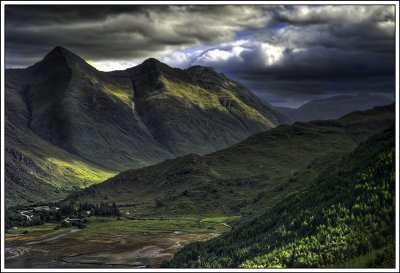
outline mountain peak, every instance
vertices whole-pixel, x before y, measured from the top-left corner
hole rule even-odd
[[[172,68],[167,65],[168,64],[163,63],[160,61],[154,58],[149,58],[144,61],[143,62],[140,66],[151,70],[159,70],[168,71],[172,69]]]
[[[39,62],[29,67],[28,70],[35,74],[42,74],[51,73],[56,70],[65,69],[76,69],[82,70],[98,71],[90,65],[83,59],[74,53],[65,48],[60,46],[56,46]]]
[[[55,46],[50,52],[51,54],[51,52],[64,54],[68,53],[72,53],[70,51],[65,48],[61,46]]]
[[[140,64],[134,67],[130,68],[121,73],[126,73],[127,71],[129,75],[139,75],[145,73],[151,73],[156,72],[158,73],[172,76],[176,78],[181,78],[185,76],[181,74],[183,72],[179,69],[173,68],[162,62],[154,58],[148,58]]]
[[[53,58],[63,57],[67,59],[68,59],[68,61],[82,62],[87,63],[83,59],[74,53],[70,51],[65,48],[60,46],[56,46],[46,55],[44,59],[45,61],[55,59]]]
[[[144,60],[142,64],[145,64],[154,65],[160,64],[163,63],[158,60],[154,58],[149,58],[145,60],[145,62]]]

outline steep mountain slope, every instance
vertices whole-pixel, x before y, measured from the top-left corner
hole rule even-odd
[[[381,95],[373,95],[366,93],[361,93],[355,96],[349,95],[342,95],[320,100],[314,100],[307,103],[296,109],[281,107],[277,107],[281,112],[285,114],[294,121],[304,121],[319,120],[336,119],[344,115],[354,111],[371,109],[376,106],[387,105],[393,103],[393,100]]]
[[[94,183],[98,183],[116,174],[116,173],[103,168],[67,152],[45,141],[36,135],[23,128],[19,128],[10,123],[6,117],[6,134],[7,146],[5,150],[5,187],[6,207],[11,206],[50,201],[63,198],[71,191],[78,188],[86,187]]]
[[[27,69],[27,76],[20,80],[24,81],[24,87],[21,93],[25,100],[29,113],[28,127],[35,133],[43,139],[71,153],[102,166],[115,170],[123,170],[127,168],[147,165],[173,156],[157,143],[148,132],[131,105],[132,88],[130,81],[122,79],[114,79],[88,65],[85,61],[72,53],[62,48],[55,48],[42,61]]]
[[[205,156],[191,155],[171,160],[167,160],[159,164],[137,170],[126,171],[104,182],[72,195],[70,199],[79,202],[97,203],[106,200],[112,200],[133,213],[154,213],[158,215],[165,213],[237,213],[241,211],[253,211],[260,207],[272,205],[286,195],[308,186],[325,166],[340,159],[343,155],[353,150],[359,142],[394,123],[394,105],[363,112],[356,112],[336,121],[322,121],[280,126],[269,131],[256,134],[241,142],[226,149]]]
[[[288,121],[288,119],[252,94],[249,90],[212,69],[203,67],[194,67],[184,70],[170,67],[154,59],[148,59],[140,65],[125,71],[113,72],[113,76],[128,78],[133,82],[135,109],[141,117],[155,139],[175,155],[184,155],[190,153],[206,154],[233,144],[257,132],[266,130]]]
[[[116,174],[70,153],[60,148],[41,138],[30,129],[30,125],[32,118],[24,96],[20,94],[25,90],[24,83],[20,78],[27,78],[26,70],[15,70],[11,72],[6,70],[6,91],[5,140],[5,190],[6,206],[12,206],[53,200],[65,197],[67,193],[76,188],[87,186],[91,184],[100,182],[107,178]]]
[[[173,260],[163,265],[170,267],[223,267],[266,268],[301,267],[395,267],[395,130],[394,126],[360,144],[357,149],[346,157],[338,164],[333,164],[313,182],[311,187],[286,198],[273,207],[266,209],[264,213],[238,225],[230,232],[204,243],[192,243],[177,253]]]
[[[166,159],[195,152],[200,154],[212,152],[237,142],[254,133],[272,128],[285,121],[285,117],[257,98],[243,87],[222,76],[213,82],[224,86],[223,95],[198,84],[188,72],[171,68],[151,58],[133,69],[108,73],[97,71],[78,56],[61,47],[56,47],[41,61],[25,69],[6,70],[6,178],[7,204],[23,204],[62,196],[74,187],[84,187],[105,179],[120,171],[150,165]],[[202,76],[195,76],[199,81]]]

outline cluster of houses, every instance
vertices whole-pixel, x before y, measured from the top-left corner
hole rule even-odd
[[[57,207],[51,207],[51,208],[48,206],[38,206],[36,207],[32,207],[32,208],[19,211],[19,213],[27,219],[27,221],[33,220],[32,219],[34,215],[34,212],[45,210],[43,211],[58,210],[60,209]]]

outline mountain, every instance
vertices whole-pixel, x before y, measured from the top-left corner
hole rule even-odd
[[[349,95],[342,95],[320,100],[314,100],[307,103],[296,109],[285,107],[275,107],[280,111],[288,116],[294,121],[304,121],[319,120],[336,119],[346,114],[356,111],[371,109],[376,106],[388,105],[393,103],[393,100],[381,95],[373,95],[366,93],[361,93],[355,96]]]
[[[151,165],[166,159],[191,153],[205,154],[227,147],[257,132],[267,130],[288,121],[286,117],[259,99],[244,87],[210,68],[195,67],[184,70],[172,68],[154,59],[150,59],[131,69],[106,73],[96,70],[77,55],[61,47],[56,47],[39,62],[25,69],[6,69],[5,84],[6,114],[5,118],[6,134],[6,190],[7,204],[21,204],[65,196],[65,191],[99,182],[123,170]]]
[[[396,263],[395,232],[395,126],[388,129],[359,144],[355,150],[338,163],[331,164],[327,170],[316,178],[310,187],[285,198],[270,208],[265,208],[264,212],[234,227],[232,231],[205,242],[197,242],[184,247],[170,262],[164,264],[165,267],[179,268],[184,267],[241,268],[270,268],[331,267],[342,268],[353,267],[358,268],[373,267],[394,268]]]
[[[169,67],[155,59],[148,59],[139,66],[120,72],[114,72],[113,75],[131,80],[133,85],[134,93],[135,109],[142,118],[147,127],[155,139],[175,155],[184,155],[190,153],[206,154],[233,144],[257,132],[267,130],[280,124],[288,122],[287,118],[252,94],[248,89],[238,83],[231,80],[211,68],[197,66],[184,70]]]
[[[64,198],[66,193],[76,188],[83,187],[100,182],[116,173],[72,154],[42,138],[31,129],[41,127],[36,125],[41,119],[34,119],[32,115],[32,99],[25,95],[29,91],[26,84],[32,76],[26,68],[19,70],[6,70],[5,117],[5,190],[6,206],[15,206]],[[49,115],[48,119],[53,118]]]
[[[193,213],[222,213],[233,214],[241,212],[251,213],[263,207],[272,205],[287,195],[307,187],[322,170],[331,163],[340,160],[342,156],[352,151],[361,141],[393,124],[395,120],[394,105],[390,105],[363,112],[355,112],[335,121],[317,121],[306,123],[298,122],[292,125],[282,125],[267,131],[258,133],[237,144],[223,150],[203,156],[193,154],[174,159],[170,159],[158,164],[140,169],[125,171],[110,179],[69,196],[69,200],[80,202],[99,203],[105,200],[115,201],[120,207],[132,214],[144,214],[163,215]]]

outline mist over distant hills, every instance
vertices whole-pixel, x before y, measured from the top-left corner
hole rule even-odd
[[[346,114],[356,111],[372,109],[376,106],[387,105],[393,103],[394,101],[382,95],[378,95],[366,93],[360,93],[357,95],[341,95],[319,100],[315,100],[308,102],[296,109],[295,108],[281,107],[274,107],[290,117],[292,121],[304,121],[319,120],[336,119]]]

